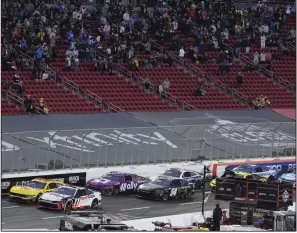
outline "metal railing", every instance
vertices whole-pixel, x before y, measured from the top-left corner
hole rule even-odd
[[[124,112],[126,111],[117,106],[113,104],[109,104],[109,108],[111,112],[117,112],[115,113]]]
[[[10,91],[7,91],[6,94],[6,100],[9,102],[11,102],[15,104],[20,108],[22,108],[25,112],[24,99],[19,96],[15,94]],[[42,110],[41,111],[40,107],[34,105],[34,102],[33,104],[35,108],[34,114],[39,114],[37,115],[41,114]]]
[[[281,78],[282,77],[277,77],[275,76],[273,71],[270,71],[265,68],[261,65],[259,65],[259,72],[260,72],[264,75],[265,75],[268,80],[271,80],[277,83],[282,88],[284,88],[293,93],[296,93],[296,89],[294,85],[285,79]],[[249,65],[253,65],[253,61],[249,58],[245,56],[241,53],[240,52],[239,57],[241,62],[251,64]]]
[[[227,85],[216,79],[212,77],[206,75],[205,72],[196,67],[192,64],[189,67],[190,70],[195,74],[199,75],[200,78],[205,81],[210,85],[217,90],[221,92],[224,92],[236,99],[240,101],[243,104],[248,104],[248,97],[240,92],[233,88],[230,90]]]
[[[143,89],[145,89],[145,86],[144,86],[146,82],[149,84],[149,88],[148,89],[149,93],[152,93],[161,97],[162,99],[167,101],[172,104],[178,106],[176,107],[180,107],[180,105],[176,97],[170,93],[168,92],[164,92],[163,94],[159,94],[158,89],[158,85],[153,84],[149,79],[147,76],[148,80],[147,79],[137,75],[120,65],[117,65],[118,72],[124,76],[129,79],[133,82],[135,82]],[[185,105],[187,105],[186,102]]]
[[[130,165],[131,167],[143,164],[155,164],[188,161],[198,161],[200,157],[204,156],[206,160],[217,160],[228,159],[277,158],[283,156],[296,156],[296,122],[268,122],[264,123],[240,124],[222,125],[218,124],[200,125],[201,117],[187,118],[169,118],[172,126],[139,127],[131,128],[112,128],[46,131],[32,132],[2,133],[2,172],[22,172],[37,169],[55,170],[59,169],[100,167]],[[111,105],[115,112],[122,114],[120,109],[115,106]],[[215,116],[206,115],[212,118],[218,118],[213,121],[225,121]],[[188,124],[197,122],[197,125]]]

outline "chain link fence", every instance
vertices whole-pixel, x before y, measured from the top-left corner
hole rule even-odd
[[[20,172],[36,170],[48,170],[116,166],[150,164],[180,162],[203,160],[217,160],[243,158],[258,158],[291,156],[296,154],[295,150],[296,144],[295,123],[274,123],[210,125],[157,127],[143,128],[129,128],[82,130],[62,131],[26,132],[9,134],[2,132],[2,172]]]

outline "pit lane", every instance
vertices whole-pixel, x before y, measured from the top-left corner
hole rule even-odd
[[[120,221],[132,220],[136,219],[154,217],[187,213],[196,212],[200,212],[202,204],[202,193],[198,191],[191,198],[183,199],[170,200],[166,202],[145,200],[136,198],[135,196],[120,195],[114,196],[103,196],[103,202],[102,207],[105,213],[112,215],[116,219]],[[60,217],[64,215],[64,212],[37,209],[35,205],[25,204],[10,202],[6,199],[2,199],[2,229],[46,229],[51,230],[58,229]],[[205,211],[214,209],[216,203],[220,203],[222,208],[228,208],[228,203],[221,201],[214,201],[214,195],[210,193],[207,193],[205,203]]]

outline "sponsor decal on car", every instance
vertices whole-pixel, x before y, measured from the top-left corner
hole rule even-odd
[[[135,190],[137,186],[137,184],[133,182],[129,183],[123,183],[120,187],[120,191],[123,192],[127,190]]]

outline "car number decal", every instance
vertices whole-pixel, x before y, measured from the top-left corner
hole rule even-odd
[[[65,225],[64,223],[66,229],[73,231],[73,225],[70,223],[65,221]]]
[[[177,192],[177,188],[172,188],[170,194],[170,196],[176,196]]]
[[[80,202],[80,198],[76,198],[74,204],[74,206],[78,206]]]

